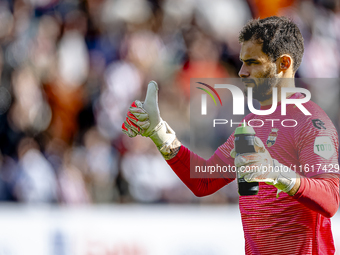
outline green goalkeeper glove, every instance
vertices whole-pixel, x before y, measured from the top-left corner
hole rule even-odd
[[[241,179],[242,177],[248,182],[264,182],[270,185],[275,186],[278,190],[277,196],[280,191],[289,192],[294,186],[298,177],[296,173],[288,167],[281,164],[276,160],[272,158],[270,154],[259,137],[254,137],[254,145],[256,153],[247,153],[236,155],[234,148],[231,152],[231,156],[235,159],[235,165],[238,169],[238,175]]]
[[[166,122],[161,119],[158,104],[158,84],[154,81],[149,81],[146,97],[144,103],[137,100],[133,102],[128,111],[126,119],[122,126],[122,131],[130,137],[133,137],[137,135],[141,135],[146,137],[150,137],[156,145],[158,149],[166,159],[169,154],[171,154],[171,150],[173,147],[173,143],[176,139],[177,141],[175,133]]]

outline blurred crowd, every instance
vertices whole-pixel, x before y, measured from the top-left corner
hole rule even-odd
[[[339,78],[340,70],[340,5],[337,0],[213,0],[0,0],[0,201],[30,203],[54,203],[72,205],[94,203],[236,203],[238,198],[235,185],[231,184],[209,197],[198,199],[185,187],[168,166],[150,140],[143,137],[129,138],[120,131],[130,103],[137,99],[143,100],[148,80],[156,80],[160,86],[160,111],[184,145],[190,143],[189,120],[190,78],[209,78],[236,77],[240,67],[238,35],[240,29],[249,19],[274,15],[285,15],[295,20],[302,32],[305,40],[305,55],[297,76],[311,78]],[[339,127],[339,83],[328,83],[327,89],[319,84],[308,84],[316,102],[329,111],[330,116],[334,123]]]

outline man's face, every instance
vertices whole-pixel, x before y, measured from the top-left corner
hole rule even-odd
[[[272,96],[272,88],[278,85],[278,79],[276,63],[271,60],[262,50],[262,44],[257,43],[251,40],[241,43],[240,59],[243,63],[243,64],[239,72],[239,75],[244,83],[246,87],[253,87],[253,98],[254,98],[261,102],[271,98]]]

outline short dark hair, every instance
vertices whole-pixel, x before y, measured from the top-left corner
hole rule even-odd
[[[293,60],[293,69],[295,73],[301,63],[304,50],[303,38],[299,29],[296,24],[286,17],[281,17],[273,16],[263,19],[255,19],[251,20],[244,26],[240,32],[239,39],[239,43],[245,42],[250,40],[254,40],[262,44],[262,51],[270,57],[274,61],[278,59],[282,54],[287,54],[291,56]]]

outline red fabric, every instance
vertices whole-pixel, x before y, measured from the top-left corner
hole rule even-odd
[[[322,109],[313,102],[303,104],[312,115],[306,117],[295,105],[287,105],[287,116],[282,116],[280,107],[273,113],[269,115],[257,116],[253,114],[246,116],[245,121],[257,119],[266,122],[263,126],[254,128],[256,135],[263,141],[272,157],[284,165],[288,166],[302,176],[301,185],[296,195],[292,197],[282,191],[277,199],[276,196],[277,189],[273,186],[263,183],[259,183],[259,193],[255,196],[240,196],[239,204],[244,232],[245,240],[245,254],[334,254],[335,250],[331,229],[330,217],[336,212],[339,202],[339,181],[336,175],[331,175],[332,178],[322,179],[317,178],[322,175],[330,176],[333,169],[328,167],[316,171],[316,166],[320,164],[328,166],[333,166],[338,163],[338,136],[334,125]],[[210,159],[206,161],[182,146],[178,155],[168,163],[181,180],[198,196],[203,196],[211,194],[231,182],[234,178],[212,178],[206,173],[202,173],[201,178],[190,178],[190,166],[201,165],[235,165],[229,153],[234,146],[234,137],[232,134],[227,141],[220,147]],[[333,154],[329,157],[323,157],[315,153],[315,142],[317,137],[329,137],[334,150]],[[295,119],[299,125],[293,128],[285,127],[280,124],[285,119]],[[322,120],[325,128],[319,128],[313,124],[315,119]],[[301,98],[302,94],[296,93],[290,98]],[[265,119],[275,119],[274,126]],[[315,165],[314,171],[306,171]],[[259,125],[254,120],[251,125]]]
[[[215,166],[216,164],[221,165],[226,164],[215,153],[209,160],[205,160],[189,150],[185,147],[181,146],[180,150],[176,156],[172,159],[167,161],[167,162],[176,174],[182,181],[195,195],[199,197],[206,196],[212,194],[235,179],[235,175],[234,178],[211,178],[209,173],[201,173],[201,178],[190,178],[190,161],[192,167],[197,165],[202,166]],[[234,162],[229,162],[230,165]]]
[[[332,217],[337,211],[339,206],[339,180],[336,175],[324,174],[322,179],[320,178],[301,178],[301,183],[300,187],[298,191],[294,196],[294,198],[305,206],[312,210],[317,212],[328,218]]]
[[[234,180],[236,178],[209,178],[209,173],[202,173],[201,178],[190,178],[190,157],[192,161],[192,165],[199,165],[206,166],[219,164],[220,165],[227,164],[215,153],[209,160],[205,160],[182,145],[179,152],[173,159],[167,161],[167,162],[176,174],[196,196],[200,197],[210,195]],[[339,179],[336,175],[322,174],[323,178],[300,178],[301,182],[299,190],[293,197],[302,204],[310,209],[319,213],[328,218],[332,217],[338,211],[340,197],[339,196]]]

